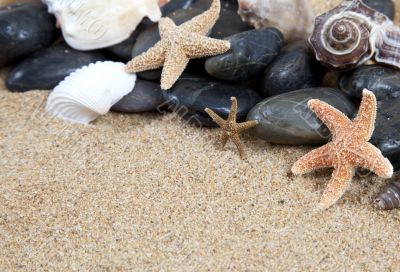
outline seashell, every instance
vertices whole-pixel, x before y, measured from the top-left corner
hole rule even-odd
[[[278,28],[283,33],[285,40],[289,41],[303,39],[308,39],[312,32],[313,28],[313,21],[315,17],[313,10],[308,0],[239,0],[239,8],[238,12],[243,21],[247,22],[257,28],[268,26],[272,26]]]
[[[79,50],[89,50],[107,47],[117,44],[129,38],[131,34],[144,17],[148,17],[154,22],[159,20],[161,16],[161,12],[158,4],[158,0],[113,0],[112,2],[103,0],[42,0],[47,4],[49,12],[55,15],[61,28],[65,41],[72,47]]]
[[[106,61],[93,63],[78,70],[72,73],[67,77],[57,86],[54,89],[49,96],[47,101],[46,110],[52,115],[73,122],[87,124],[95,119],[100,115],[106,114],[114,104],[118,102],[123,97],[133,90],[136,79],[136,74],[129,74],[124,71],[125,63]]]
[[[400,207],[400,181],[395,181],[390,183],[389,183],[374,201],[374,204],[375,208],[382,210],[389,210],[393,209],[398,208]]]
[[[351,1],[343,1],[340,5],[315,19],[315,25],[313,33],[309,40],[313,48],[317,59],[323,63],[334,68],[345,69],[353,68],[362,64],[374,57],[377,62],[388,64],[400,68],[400,28],[394,25],[392,21],[385,15],[369,7],[360,0],[355,0]]]

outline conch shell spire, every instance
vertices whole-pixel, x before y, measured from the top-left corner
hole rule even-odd
[[[392,21],[385,15],[369,7],[360,0],[345,1],[337,7],[315,18],[315,25],[313,33],[309,40],[317,59],[323,63],[334,68],[343,69],[353,68],[362,64],[374,57],[377,62],[383,63],[400,68],[400,28],[394,25]]]

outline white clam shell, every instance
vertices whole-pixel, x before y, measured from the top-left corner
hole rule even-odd
[[[124,72],[125,64],[117,62],[106,61],[104,62],[97,62],[84,67],[72,73],[56,86],[49,96],[47,101],[46,110],[52,115],[73,122],[78,123],[87,124],[95,119],[100,115],[106,114],[114,104],[118,102],[123,97],[133,90],[136,80],[136,74],[132,74]]]
[[[55,15],[62,30],[64,38],[69,45],[74,48],[80,50],[89,50],[107,47],[117,44],[127,39],[144,17],[148,17],[154,22],[159,20],[161,16],[161,12],[158,4],[158,0],[114,0],[110,1],[102,0],[42,0],[48,6],[49,12]]]
[[[313,23],[315,16],[311,5],[308,0],[239,0],[239,8],[238,12],[243,21],[247,22],[257,28],[268,26],[276,27],[282,32],[286,41],[301,39],[307,39],[313,31]]]

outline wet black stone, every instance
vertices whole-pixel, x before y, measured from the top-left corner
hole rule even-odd
[[[248,30],[250,28],[244,23],[243,23],[240,17],[236,12],[232,4],[222,4],[220,16],[211,32],[210,37],[215,38],[220,38],[227,37],[233,34]],[[133,58],[146,51],[157,43],[160,39],[158,24],[152,24],[154,25],[149,25],[142,30],[136,40],[136,42],[133,47],[131,57]],[[198,0],[196,3],[188,8],[183,9],[179,9],[167,15],[170,18],[178,25],[183,23],[202,13],[210,7],[210,3],[203,0]],[[161,69],[154,70],[148,71],[138,73],[138,76],[147,80],[159,80],[161,76]],[[195,63],[191,60],[186,70],[193,73],[197,72],[201,74],[205,71],[203,63]]]
[[[267,28],[252,30],[233,35],[228,38],[231,43],[231,49],[227,53],[211,57],[207,59],[205,66],[207,72],[214,77],[228,81],[240,81],[249,79],[263,70],[278,54],[283,44],[283,37],[281,33],[277,28],[268,27]]]
[[[131,59],[131,54],[133,46],[136,41],[136,40],[138,33],[134,32],[128,39],[116,45],[112,46],[106,49],[110,52],[115,56],[121,60],[126,61],[132,60]]]
[[[127,62],[131,60],[131,56],[133,47],[140,33],[145,29],[151,26],[155,25],[156,24],[149,19],[145,17],[128,39],[120,43],[110,47],[106,48],[106,50],[118,58],[119,60]]]
[[[362,90],[366,88],[374,93],[378,100],[385,100],[400,97],[400,71],[387,67],[376,65],[366,65],[360,67],[355,70],[342,74],[339,80],[339,88],[356,99],[360,99],[362,96]]]
[[[272,96],[296,90],[321,86],[321,83],[326,72],[324,66],[317,61],[312,51],[309,47],[307,41],[298,41],[284,47],[281,52],[266,69],[263,76],[263,81],[261,89],[261,94],[265,97]]]
[[[170,111],[174,111],[189,122],[199,126],[214,126],[216,125],[204,110],[207,107],[213,110],[223,118],[227,118],[229,113],[231,104],[230,97],[235,96],[238,101],[238,108],[237,121],[244,121],[249,110],[257,103],[261,100],[260,95],[251,89],[238,85],[233,85],[216,82],[211,82],[207,79],[197,77],[193,76],[183,75],[169,91],[163,92],[166,106],[167,105]]]
[[[190,8],[193,4],[194,3],[198,1],[199,0],[175,0],[171,1],[162,7],[161,10],[163,16],[165,16],[179,9],[185,9]]]
[[[58,37],[59,33],[55,26],[56,25],[55,18],[47,12],[47,8],[45,5],[37,4],[16,4],[0,9],[0,68],[18,61],[34,52],[50,45]]]
[[[23,92],[35,89],[48,90],[53,88],[68,75],[81,67],[97,61],[107,60],[103,53],[96,51],[77,51],[64,44],[59,45],[44,49],[34,54],[20,63],[12,69],[6,80],[6,85],[9,90],[17,92]]]
[[[352,118],[356,114],[356,109],[349,96],[339,90],[328,88],[310,88],[286,93],[265,99],[254,107],[247,116],[247,120],[258,120],[259,124],[251,130],[256,136],[269,142],[278,144],[297,145],[319,145],[328,141],[330,137],[330,133],[328,129],[307,106],[307,102],[311,99],[319,99],[333,106]]]
[[[125,96],[117,103],[110,109],[118,112],[131,113],[137,113],[156,110],[155,109],[164,102],[162,91],[159,84],[153,82],[137,79],[135,86],[132,92],[131,92]]]
[[[396,98],[391,100],[379,101],[378,104],[378,108],[377,117],[375,125],[375,129],[371,139],[371,143],[375,145],[381,150],[383,155],[389,159],[393,165],[396,171],[400,169],[400,98]]]
[[[237,12],[238,8],[237,1],[230,0],[232,1],[221,1],[221,10],[220,15],[213,28],[211,32],[210,37],[220,39],[222,39],[233,35],[239,33],[252,29],[248,24],[244,23],[240,17]],[[212,0],[199,0],[191,7],[200,9],[203,11],[207,10],[210,7]]]
[[[391,0],[361,0],[370,7],[384,14],[390,18],[392,20],[394,19],[395,15],[395,5],[393,1]]]

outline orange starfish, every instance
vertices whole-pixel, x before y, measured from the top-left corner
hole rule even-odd
[[[222,147],[224,147],[227,142],[228,138],[231,138],[234,143],[239,150],[240,158],[243,159],[245,158],[244,149],[243,143],[241,141],[239,135],[242,131],[249,129],[257,125],[259,121],[255,120],[239,123],[236,122],[237,108],[238,106],[236,97],[231,97],[231,107],[229,115],[227,120],[225,120],[209,108],[205,108],[206,113],[222,128],[223,132],[221,137]]]
[[[384,158],[380,150],[368,142],[373,133],[377,107],[375,95],[364,88],[362,101],[356,118],[352,121],[341,112],[324,102],[313,99],[308,102],[309,107],[328,128],[332,134],[332,141],[321,147],[310,152],[297,161],[292,168],[292,172],[296,174],[303,174],[319,168],[334,167],[332,178],[321,198],[319,205],[320,209],[326,209],[335,203],[343,194],[350,183],[354,175],[356,167],[361,167],[369,170],[384,178],[390,178],[393,174],[393,167],[388,159]]]

